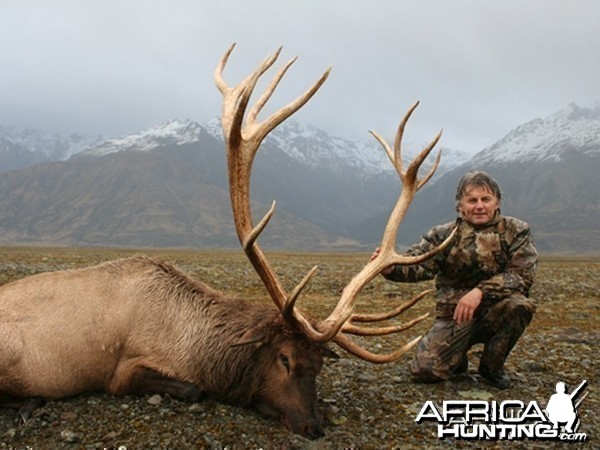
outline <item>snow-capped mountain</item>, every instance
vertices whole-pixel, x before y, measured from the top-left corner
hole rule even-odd
[[[322,130],[309,126],[303,126],[293,120],[282,124],[277,128],[265,139],[265,143],[272,145],[284,151],[291,157],[309,166],[337,168],[341,165],[345,165],[359,173],[374,174],[382,172],[392,172],[393,168],[385,151],[375,139],[352,141],[343,138],[332,136]],[[444,149],[444,156],[440,172],[442,172],[465,162],[470,157],[466,153],[449,149]],[[412,148],[403,150],[403,157],[407,162],[415,156],[416,151]],[[434,158],[430,157],[424,168],[433,163]]]
[[[538,118],[521,125],[510,132],[501,140],[477,154],[469,164],[475,166],[496,163],[526,162],[533,161],[560,161],[564,156],[565,149],[573,147],[580,148],[582,153],[600,152],[600,103],[593,108],[582,108],[573,103],[544,119]]]
[[[176,147],[199,142],[207,135],[223,142],[220,119],[216,117],[204,124],[189,120],[171,120],[130,135],[103,140],[101,136],[87,136],[74,134],[67,136],[30,129],[18,129],[0,126],[0,139],[4,142],[0,159],[0,171],[29,166],[36,163],[52,161],[64,161],[74,155],[85,157],[101,156],[124,151],[139,151],[146,152],[169,146]],[[275,150],[282,151],[292,159],[308,167],[336,170],[346,168],[356,171],[358,178],[382,172],[389,172],[393,170],[385,152],[374,139],[352,141],[331,135],[324,131],[314,127],[302,125],[292,120],[288,120],[275,129],[266,137],[262,153]],[[438,175],[468,160],[469,154],[460,151],[445,148]],[[411,148],[403,150],[405,160],[412,159],[416,151]],[[432,156],[423,167],[433,162]]]
[[[322,130],[290,120],[283,123],[269,134],[263,143],[264,147],[281,151],[294,160],[309,167],[328,168],[335,170],[344,167],[356,170],[359,176],[391,171],[392,167],[385,152],[375,140],[352,141],[330,135]],[[180,146],[200,141],[202,136],[207,134],[218,140],[223,141],[220,119],[215,118],[203,125],[190,120],[174,120],[165,122],[138,133],[119,138],[109,139],[82,152],[80,156],[100,156],[121,151],[149,151],[166,146]],[[465,162],[470,157],[467,153],[445,148],[440,173]],[[414,152],[407,151],[404,157],[408,159],[414,156]]]
[[[6,143],[10,143],[27,152],[28,159],[32,159],[36,162],[53,161],[58,161],[65,160],[89,147],[97,144],[103,140],[102,136],[91,136],[87,135],[73,134],[66,136],[56,133],[51,133],[29,128],[23,129],[0,126],[0,138]],[[0,170],[5,168],[0,166]]]
[[[304,126],[293,120],[288,120],[273,130],[265,139],[265,145],[272,146],[282,150],[293,159],[309,166],[316,167],[337,167],[341,164],[357,168],[372,173],[391,170],[391,166],[381,147],[373,141],[373,143],[366,141],[351,141],[330,135],[324,131],[311,126]],[[220,119],[215,118],[207,123],[206,127],[210,134],[219,140],[223,140]]]
[[[0,136],[0,172],[18,169],[36,164],[44,160],[44,156],[31,151],[27,148],[17,143],[12,142]]]
[[[202,134],[206,133],[206,129],[198,123],[190,120],[171,120],[142,131],[122,137],[109,139],[83,151],[81,156],[101,156],[117,152],[126,151],[150,151],[165,146],[173,145],[177,146],[197,142]]]

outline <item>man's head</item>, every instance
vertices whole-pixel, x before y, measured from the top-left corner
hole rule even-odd
[[[499,185],[494,179],[484,172],[480,171],[471,171],[462,177],[458,185],[456,195],[456,209],[464,220],[474,225],[485,225],[492,221],[498,208],[499,210],[501,199],[501,191]]]

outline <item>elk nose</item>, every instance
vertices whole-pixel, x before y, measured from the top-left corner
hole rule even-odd
[[[305,426],[304,430],[303,435],[311,439],[316,439],[325,436],[321,422],[316,420],[312,420]]]

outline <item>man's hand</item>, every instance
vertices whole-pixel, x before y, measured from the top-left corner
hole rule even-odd
[[[390,274],[393,270],[394,267],[395,266],[391,265],[382,270],[381,273],[384,276],[386,276]],[[380,248],[379,247],[374,250],[370,257],[370,261],[372,261],[378,256],[380,252]]]
[[[479,288],[475,288],[465,294],[458,302],[454,314],[454,320],[459,324],[466,323],[470,322],[473,318],[475,312],[478,307],[481,303],[483,296],[483,292]]]

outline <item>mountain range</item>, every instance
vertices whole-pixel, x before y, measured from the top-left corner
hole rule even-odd
[[[220,126],[217,119],[202,124],[189,120],[172,120],[132,135],[116,138],[48,135],[41,132],[0,127],[0,242],[6,244],[84,245],[158,247],[234,248],[238,246],[229,205],[225,152]],[[540,251],[556,253],[596,253],[600,251],[600,183],[597,176],[600,163],[600,107],[581,108],[573,104],[546,118],[532,120],[510,131],[504,138],[473,156],[444,147],[442,161],[435,178],[419,192],[399,231],[399,245],[409,245],[431,226],[454,219],[454,192],[459,177],[472,168],[487,170],[503,187],[502,212],[530,222]],[[253,212],[259,218],[276,199],[278,211],[260,239],[264,247],[309,250],[371,249],[376,244],[401,187],[386,154],[375,141],[351,141],[329,135],[324,131],[287,120],[266,138],[257,156],[252,181]]]

